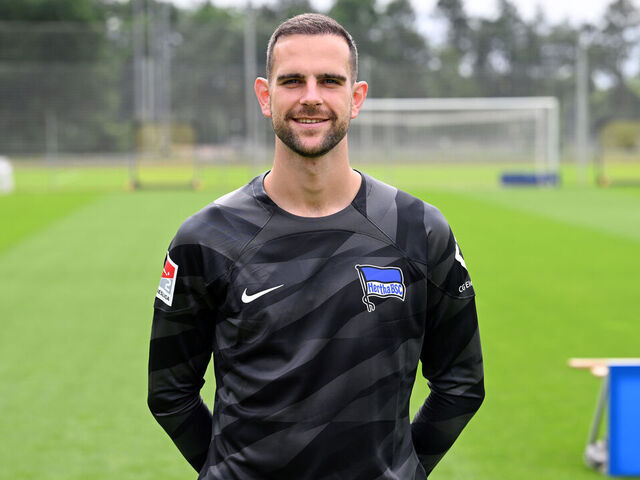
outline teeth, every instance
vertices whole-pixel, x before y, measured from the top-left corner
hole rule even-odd
[[[321,119],[297,119],[297,122],[301,123],[310,124],[315,123],[319,123],[323,121],[325,121]]]

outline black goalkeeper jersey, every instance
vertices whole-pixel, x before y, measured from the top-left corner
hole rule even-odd
[[[149,405],[155,417],[204,480],[324,480],[425,479],[478,408],[484,396],[482,359],[473,290],[462,254],[446,220],[436,208],[364,174],[360,189],[350,206],[330,216],[317,218],[297,217],[277,207],[264,192],[263,174],[242,188],[215,201],[185,221],[170,245],[155,303],[149,361]],[[412,422],[409,417],[409,402],[419,360],[432,392]],[[212,354],[216,384],[212,414],[199,395]]]

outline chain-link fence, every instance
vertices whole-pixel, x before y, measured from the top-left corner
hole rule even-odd
[[[102,24],[0,22],[0,153],[15,158],[75,158],[80,161],[128,158],[132,153],[151,152],[158,158],[187,154],[208,158],[244,160],[261,155],[266,159],[273,143],[270,122],[262,118],[253,94],[252,77],[264,74],[264,44],[272,26],[256,25],[254,19],[240,15],[231,18],[219,28],[191,23],[185,25],[172,19],[168,8],[158,4],[153,12],[137,11],[127,23],[113,18]],[[360,61],[360,78],[370,81],[370,97],[431,97],[433,91],[445,91],[453,97],[474,95],[473,84],[483,79],[461,75],[463,83],[449,85],[442,78],[441,66],[430,64],[397,64],[364,54]],[[552,60],[531,75],[492,82],[493,94],[503,96],[553,96],[560,101],[561,142],[565,153],[573,150],[576,128],[576,73],[572,68],[556,71]]]

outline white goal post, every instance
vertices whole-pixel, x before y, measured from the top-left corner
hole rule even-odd
[[[395,163],[412,162],[501,164],[520,171],[538,174],[557,173],[559,161],[559,124],[558,101],[553,97],[510,97],[488,98],[367,98],[358,117],[352,122],[349,137],[350,150],[359,162],[391,162]]]

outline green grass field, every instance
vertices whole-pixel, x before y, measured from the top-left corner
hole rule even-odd
[[[0,479],[123,480],[176,480],[196,477],[146,408],[146,370],[152,306],[166,247],[183,219],[221,194],[248,181],[251,170],[239,167],[205,173],[204,191],[123,191],[127,172],[116,169],[71,169],[54,172],[35,169],[17,169],[17,193],[0,198],[0,262],[3,274],[1,284],[0,393]],[[431,478],[435,480],[568,480],[595,479],[601,477],[583,466],[581,457],[600,384],[587,373],[567,368],[569,356],[640,356],[640,299],[637,276],[640,269],[640,188],[606,189],[569,184],[557,189],[498,189],[494,170],[483,168],[414,167],[390,171],[365,169],[438,206],[449,220],[461,244],[476,290],[486,368],[486,402]],[[417,380],[410,410],[414,413],[427,392],[426,381]],[[213,397],[211,372],[203,395],[209,404]]]

